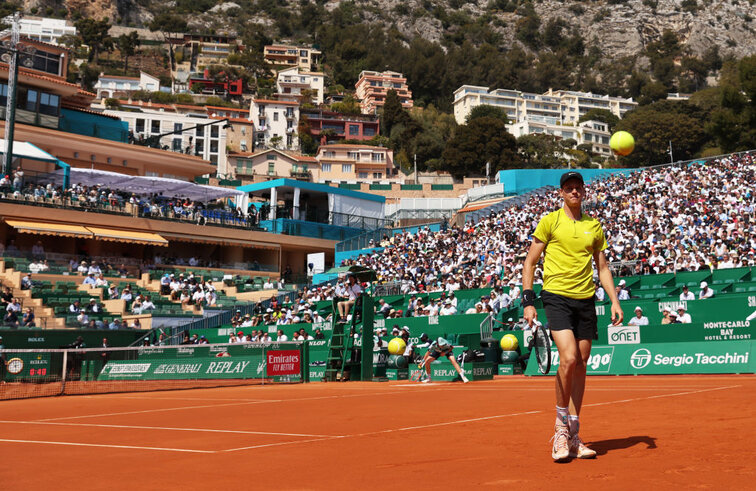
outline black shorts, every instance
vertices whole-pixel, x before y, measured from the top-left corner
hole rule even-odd
[[[448,358],[452,358],[453,356],[453,352],[451,349],[450,351],[443,353],[445,352],[435,351],[430,351],[428,352],[429,356],[435,360],[438,360],[439,357],[443,355],[443,356],[447,356]]]
[[[598,339],[597,320],[594,297],[583,299],[574,299],[542,290],[541,295],[547,320],[548,327],[551,331],[572,330],[576,339],[589,339],[594,340]]]

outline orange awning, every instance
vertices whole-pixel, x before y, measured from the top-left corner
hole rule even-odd
[[[101,240],[143,244],[147,245],[168,246],[168,241],[160,235],[152,233],[138,232],[120,230],[95,227],[87,227],[87,229],[93,233],[96,239]]]
[[[250,248],[273,250],[280,250],[280,244],[267,243],[234,238],[234,239],[220,237],[210,236],[193,235],[176,233],[165,233],[165,237],[172,241],[174,240],[178,241],[187,242],[211,244],[215,245],[240,246]]]
[[[54,223],[21,221],[17,220],[5,220],[8,225],[14,228],[21,233],[41,234],[67,237],[86,238],[92,238],[92,232],[83,226],[58,224]]]
[[[485,208],[492,205],[503,201],[509,198],[500,198],[502,199],[488,200],[481,202],[476,202],[469,204],[463,208],[457,211],[459,213],[463,213],[470,212]]]

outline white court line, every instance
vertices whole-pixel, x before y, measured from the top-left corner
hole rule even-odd
[[[383,396],[389,394],[401,394],[405,391],[388,391],[369,394],[357,394],[339,395],[284,399],[258,400],[247,402],[229,403],[212,405],[190,406],[185,406],[170,408],[164,408],[143,410],[111,413],[105,413],[64,417],[40,419],[35,421],[42,422],[55,421],[96,417],[101,417],[158,412],[172,411],[177,410],[196,409],[222,407],[272,403],[291,402],[331,399],[337,399],[354,397],[377,396]]]
[[[117,399],[155,400],[177,400],[200,401],[216,401],[220,402],[225,401],[252,402],[266,402],[271,399],[240,398],[214,398],[192,397],[161,397],[139,396],[115,395],[111,395],[110,398]],[[85,396],[91,398],[98,397],[96,396]]]
[[[64,420],[71,419],[76,419],[92,417],[138,414],[179,410],[210,408],[234,406],[250,404],[259,404],[264,402],[256,401],[251,402],[219,404],[213,405],[187,406],[168,408],[164,408],[144,410],[109,413],[89,415],[84,415],[64,417],[41,419],[36,421],[42,422]],[[264,401],[267,402],[278,402],[276,401]]]
[[[266,447],[297,444],[320,441],[330,440],[338,438],[350,438],[368,436],[404,431],[408,431],[460,424],[527,415],[532,415],[547,412],[544,410],[529,411],[489,416],[423,425],[406,427],[394,429],[389,429],[356,434],[344,435],[339,437],[321,438],[291,442],[285,442],[223,450],[223,452],[228,452]],[[741,385],[734,385],[732,386],[727,386],[675,393],[650,396],[599,403],[588,404],[584,404],[583,407],[605,405],[668,397],[673,397],[742,387]]]
[[[192,453],[203,453],[208,454],[217,453],[217,451],[209,450],[195,450],[191,449],[169,448],[155,447],[133,446],[121,445],[99,444],[82,443],[72,442],[43,441],[31,440],[0,439],[0,442],[19,443],[44,444],[54,445],[73,446],[98,447],[122,449],[154,450],[161,451],[183,452]]]
[[[41,425],[71,426],[82,427],[120,428],[122,429],[137,429],[175,431],[240,434],[281,436],[306,437],[314,437],[325,438],[332,437],[329,435],[307,434],[257,431],[233,430],[184,428],[176,427],[161,427],[128,425],[99,424],[79,423],[54,422],[42,421],[24,421],[0,420],[0,424],[18,424]]]

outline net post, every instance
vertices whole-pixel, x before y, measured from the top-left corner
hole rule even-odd
[[[304,342],[300,344],[300,348],[301,352],[300,357],[300,363],[301,367],[300,379],[302,383],[306,383],[310,381],[309,374],[309,341],[305,340]]]
[[[266,344],[262,344],[262,353],[263,367],[261,375],[262,385],[265,385],[266,381],[267,373],[267,356],[266,349],[267,345]]]
[[[61,378],[61,384],[60,395],[63,395],[65,392],[65,385],[67,374],[68,352],[66,349],[63,353],[62,371]]]

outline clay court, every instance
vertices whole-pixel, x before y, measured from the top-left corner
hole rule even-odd
[[[756,477],[752,459],[756,430],[752,424],[756,377],[748,375],[720,376],[590,377],[582,418],[584,440],[599,453],[597,460],[556,464],[551,461],[549,440],[553,433],[553,379],[510,377],[471,383],[343,383],[232,387],[159,392],[57,397],[0,402],[0,451],[3,456],[0,474],[4,487],[28,489],[109,489],[127,487],[146,489],[206,489],[239,488],[314,489],[459,488],[515,486],[533,490],[558,481],[566,488],[584,488],[586,484],[607,489],[695,487],[724,488],[753,488]]]

